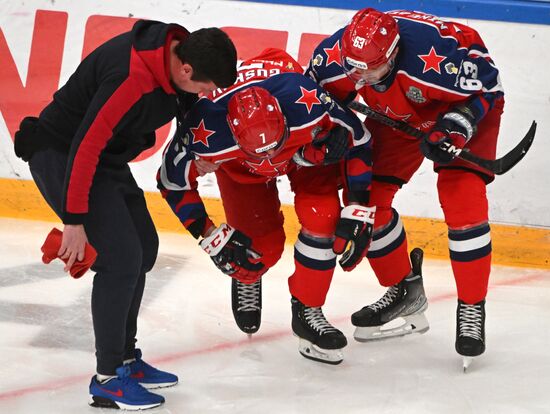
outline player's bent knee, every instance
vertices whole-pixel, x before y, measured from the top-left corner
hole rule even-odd
[[[254,237],[252,247],[262,255],[260,261],[268,268],[269,268],[275,265],[281,257],[284,250],[285,236],[284,230],[281,228],[262,236]]]
[[[332,236],[335,232],[336,226],[340,217],[340,203],[338,197],[330,197],[326,196],[322,197],[309,195],[305,196],[297,196],[295,200],[295,211],[302,226],[308,233],[318,235],[324,235],[328,237]]]

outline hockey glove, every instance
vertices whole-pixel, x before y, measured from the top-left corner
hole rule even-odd
[[[448,164],[458,155],[475,132],[474,120],[473,116],[467,108],[456,109],[456,112],[449,112],[442,116],[420,144],[421,150],[425,157],[440,164]]]
[[[251,248],[252,243],[251,239],[241,232],[222,222],[211,234],[200,241],[200,245],[206,253],[208,253],[216,266],[224,273],[244,283],[253,283],[259,279],[266,270],[264,264],[257,261],[261,256]],[[249,259],[255,260],[255,262],[250,261]]]
[[[339,162],[347,152],[349,140],[349,131],[340,125],[336,127],[316,138],[309,144],[302,147],[294,154],[293,159],[296,164],[303,166],[327,165]]]
[[[376,207],[367,207],[359,205],[350,205],[343,208],[341,212],[341,216],[336,229],[333,250],[336,254],[342,255],[339,262],[344,271],[351,271],[358,265],[366,254],[371,241],[373,229]]]

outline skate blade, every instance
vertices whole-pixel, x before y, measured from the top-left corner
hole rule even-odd
[[[238,328],[250,338],[251,336],[259,331],[260,325],[261,324],[249,325],[250,326],[241,325],[237,324]]]
[[[474,357],[463,356],[463,372],[466,373],[469,366],[470,366],[474,359]]]
[[[335,365],[340,364],[343,360],[343,351],[340,349],[323,349],[302,338],[299,338],[299,351],[301,355],[308,359],[324,363]]]
[[[423,312],[403,317],[404,321],[402,324],[396,327],[387,327],[388,324],[382,326],[368,327],[356,327],[354,334],[355,340],[359,342],[366,342],[386,339],[403,336],[415,333],[422,334],[429,330],[429,324]]]

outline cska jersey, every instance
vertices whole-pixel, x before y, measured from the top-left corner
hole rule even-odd
[[[202,201],[197,190],[197,173],[193,160],[198,158],[219,164],[236,182],[245,183],[266,182],[285,174],[297,166],[291,159],[301,146],[311,143],[316,136],[330,130],[339,125],[348,130],[351,138],[346,161],[346,183],[351,201],[367,202],[371,182],[370,134],[356,116],[348,109],[340,106],[321,88],[314,82],[300,73],[295,73],[302,68],[285,52],[279,51],[293,61],[282,59],[277,60],[271,55],[271,61],[264,60],[263,55],[240,66],[237,83],[228,89],[215,91],[211,99],[202,98],[193,107],[178,127],[176,134],[165,150],[163,162],[158,175],[158,187],[181,222],[197,237],[209,221]],[[227,123],[227,103],[235,92],[252,85],[264,88],[277,98],[289,129],[289,135],[281,152],[271,159],[252,161],[238,147]]]
[[[389,77],[376,85],[356,86],[345,74],[341,65],[340,48],[344,28],[323,41],[315,50],[307,70],[306,74],[337,98],[346,103],[354,99],[358,92],[370,107],[384,113],[394,119],[402,120],[426,131],[432,127],[440,114],[447,112],[456,105],[467,105],[475,116],[477,124],[493,106],[496,100],[503,97],[503,91],[499,77],[499,73],[482,40],[475,30],[462,24],[442,20],[437,17],[420,12],[399,10],[387,13],[396,19],[400,32],[399,50],[394,68]]]

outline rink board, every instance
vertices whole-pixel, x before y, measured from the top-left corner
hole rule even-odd
[[[501,265],[528,267],[550,268],[550,230],[532,227],[491,224],[493,248],[493,263]],[[33,181],[5,179],[0,178],[0,216],[36,220],[59,221],[41,197]],[[423,248],[428,258],[448,259],[447,229],[442,220],[425,218],[409,217],[402,217],[408,234],[409,247],[418,246]],[[187,233],[179,221],[162,198],[159,193],[146,192],[147,203],[158,230]],[[287,237],[287,243],[294,243],[299,229],[299,224],[292,205],[283,205],[282,209],[285,217],[285,230]],[[224,214],[221,200],[214,198],[204,198],[206,208],[214,223],[218,224],[224,221]]]

